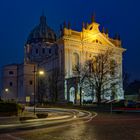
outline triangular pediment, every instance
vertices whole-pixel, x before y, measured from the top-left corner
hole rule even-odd
[[[85,38],[82,40],[87,42],[90,43],[102,45],[110,46],[114,47],[114,44],[110,41],[108,36],[107,35],[102,33],[99,31],[99,32],[95,34],[96,33],[90,32],[86,32]]]
[[[102,45],[113,46],[114,48],[114,44],[109,40],[108,34],[102,33],[100,32],[99,28],[99,24],[95,22],[92,22],[92,23],[88,25],[88,23],[86,27],[82,32],[83,32],[83,41],[90,42],[88,43],[93,43]]]

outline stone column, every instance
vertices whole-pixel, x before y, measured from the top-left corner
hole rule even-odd
[[[65,80],[65,83],[64,90],[65,88],[64,92],[65,100],[67,100],[67,80]]]
[[[70,49],[69,54],[69,72],[71,73],[69,73],[71,77],[72,73],[72,51]]]
[[[69,75],[69,50],[67,49],[65,49],[65,67],[66,77],[70,76]]]
[[[69,83],[67,79],[67,101],[68,103],[70,98],[69,87]]]

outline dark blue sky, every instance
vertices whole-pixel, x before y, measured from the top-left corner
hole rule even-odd
[[[110,34],[112,37],[115,33],[119,33],[123,42],[123,47],[127,49],[123,59],[125,68],[131,75],[132,79],[140,79],[140,38],[139,40],[140,34],[140,1],[138,0],[79,0],[1,0],[0,3],[0,63],[0,67],[5,64],[21,62],[23,61],[23,48],[29,33],[33,28],[33,27],[39,23],[39,18],[42,13],[43,8],[46,16],[48,25],[51,26],[57,33],[59,30],[59,25],[65,21],[70,21],[72,25],[72,28],[79,30],[81,29],[82,22],[90,22],[91,14],[95,12],[96,14],[96,21],[102,26],[109,29]]]

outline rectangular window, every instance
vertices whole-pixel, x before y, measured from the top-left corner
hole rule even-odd
[[[38,54],[38,49],[36,49],[36,54]]]
[[[9,71],[9,75],[13,75],[15,73],[13,71]]]
[[[33,84],[32,80],[30,80],[29,83],[31,86]]]
[[[12,81],[11,83],[10,81],[9,86],[12,87],[13,85]]]

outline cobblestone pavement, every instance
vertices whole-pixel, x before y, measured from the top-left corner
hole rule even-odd
[[[119,114],[99,113],[97,117],[93,118],[93,120],[87,123],[80,122],[78,121],[73,123],[68,126],[48,129],[47,128],[38,130],[38,129],[31,131],[25,131],[16,133],[6,134],[0,136],[0,140],[4,140],[2,139],[9,140],[57,140],[140,140],[140,114],[124,114],[126,113],[120,114]]]

